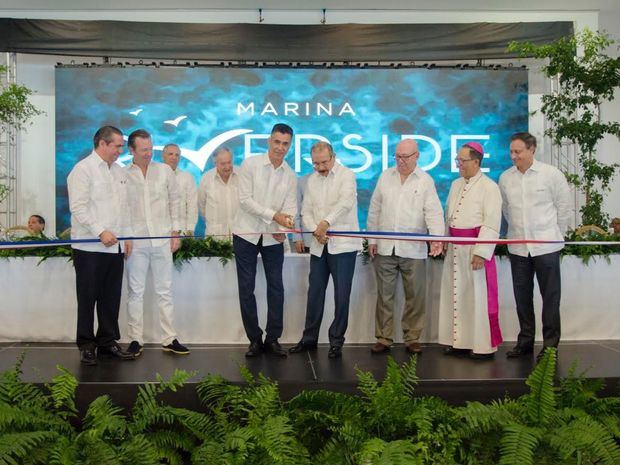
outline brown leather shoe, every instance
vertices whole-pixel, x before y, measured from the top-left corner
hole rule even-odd
[[[371,349],[372,354],[379,354],[387,352],[390,350],[390,347],[382,343],[377,341]]]
[[[407,352],[411,354],[417,354],[422,353],[422,347],[420,343],[418,342],[412,342],[406,345],[406,347]]]

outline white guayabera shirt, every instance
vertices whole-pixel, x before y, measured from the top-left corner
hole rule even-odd
[[[507,238],[529,239],[562,241],[568,228],[571,212],[570,190],[564,174],[553,166],[534,160],[533,165],[523,174],[514,166],[505,171],[500,177],[499,184],[503,199],[502,210],[508,225]],[[509,244],[510,253],[524,257],[541,255],[562,250],[564,244]]]
[[[133,232],[137,236],[169,236],[174,231],[180,231],[181,227],[179,220],[179,196],[175,176],[171,168],[166,164],[150,161],[145,177],[139,167],[132,163],[126,167],[127,173],[127,183],[128,201]],[[147,246],[157,247],[165,245],[170,239],[158,239],[154,240],[139,240],[134,243],[134,247]]]
[[[356,180],[354,172],[336,162],[327,176],[323,176],[316,172],[312,173],[308,178],[303,200],[301,217],[304,228],[308,231],[314,231],[322,220],[326,220],[330,224],[329,229],[336,231],[359,231],[357,212],[357,195]],[[334,254],[357,251],[361,249],[362,245],[360,238],[331,237],[327,244],[328,253]],[[311,254],[320,257],[324,249],[324,245],[320,244],[316,238],[312,237],[309,245]]]
[[[206,226],[206,235],[225,236],[218,238],[223,239],[232,233],[234,221],[236,215],[239,207],[239,194],[238,190],[239,180],[239,176],[234,169],[227,182],[224,182],[218,173],[215,167],[203,175],[198,190],[198,207],[205,220]]]
[[[242,234],[246,233],[269,233],[262,234],[264,246],[280,244],[272,237],[272,233],[278,233],[284,229],[273,220],[273,216],[276,212],[280,212],[295,217],[297,209],[296,200],[297,179],[295,173],[284,160],[277,169],[272,165],[267,154],[260,156],[255,156],[245,159],[239,170],[239,195],[240,207],[235,218],[233,232],[249,242],[256,244],[260,241],[261,234]]]
[[[433,178],[418,166],[409,176],[404,183],[401,182],[400,175],[396,168],[391,168],[383,172],[378,181],[372,196],[368,213],[367,224],[368,231],[387,231],[437,235],[444,235],[445,229],[442,206],[437,194]],[[369,244],[377,244],[378,255],[391,256],[393,249],[396,256],[407,258],[423,259],[427,258],[427,244],[422,242],[369,239]]]
[[[181,170],[177,168],[174,172],[179,193],[179,219],[180,229],[183,231],[194,231],[198,219],[198,215],[196,191],[196,185],[193,177],[190,173]]]
[[[93,150],[90,155],[77,163],[68,176],[67,183],[71,216],[71,239],[96,239],[103,231],[107,230],[119,237],[132,235],[129,219],[126,190],[126,173],[120,166],[114,163],[110,166]],[[92,252],[118,253],[118,246],[107,247],[100,242],[72,244],[72,248]],[[121,251],[124,244],[120,240]]]

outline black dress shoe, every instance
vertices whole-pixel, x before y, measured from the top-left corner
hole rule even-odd
[[[494,359],[495,354],[493,353],[483,353],[485,354],[478,353],[474,353],[473,351],[468,354],[468,355],[470,359],[479,361],[484,360],[490,360]]]
[[[443,354],[449,356],[458,356],[456,357],[463,356],[468,356],[470,351],[466,349],[458,349],[451,346],[448,346],[450,347],[446,347],[443,351]]]
[[[536,357],[536,363],[540,362],[540,361],[543,357],[548,347],[543,347]],[[557,360],[557,347],[556,349],[556,362]]]
[[[264,345],[264,351],[275,356],[284,358],[288,355],[286,350],[282,348],[278,341],[273,341],[275,342],[266,342]]]
[[[116,343],[109,346],[103,346],[98,348],[98,355],[104,355],[117,358],[123,360],[135,360],[135,354],[127,352],[122,350],[120,346]]]
[[[80,361],[81,363],[89,366],[93,366],[97,364],[97,360],[96,357],[95,352],[93,349],[87,348],[89,349],[81,349],[80,352]]]
[[[517,345],[515,347],[507,352],[506,355],[507,358],[517,358],[524,357],[533,353],[533,347],[529,347]]]
[[[333,359],[341,358],[342,356],[342,347],[338,346],[331,346],[328,353],[328,358]]]
[[[313,351],[317,351],[317,344],[315,343],[307,343],[303,341],[301,341],[296,344],[288,349],[288,352],[292,354],[297,353]]]
[[[257,342],[252,342],[249,346],[247,352],[245,353],[245,357],[251,358],[252,357],[256,357],[260,355],[263,349],[263,343],[259,341],[255,341]]]

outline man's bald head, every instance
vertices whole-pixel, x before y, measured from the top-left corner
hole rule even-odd
[[[418,145],[416,140],[412,139],[404,139],[397,145],[396,149],[396,153],[409,153],[418,152]]]
[[[418,143],[412,139],[404,139],[397,145],[394,157],[396,161],[396,167],[401,176],[408,176],[416,169],[419,156]]]

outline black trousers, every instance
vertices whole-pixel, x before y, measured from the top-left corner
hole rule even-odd
[[[256,299],[254,293],[258,253],[261,254],[267,285],[267,301],[268,309],[265,342],[276,342],[281,336],[283,328],[284,291],[282,273],[284,257],[284,249],[282,244],[267,246],[262,246],[262,237],[256,245],[233,234],[233,249],[235,256],[241,314],[245,331],[250,342],[262,342],[262,336],[263,332],[259,326]]]
[[[77,307],[78,311],[76,343],[80,349],[111,346],[120,336],[118,320],[124,265],[124,256],[119,249],[118,253],[91,252],[73,249],[73,259],[76,275]],[[94,328],[94,318],[95,306],[97,313],[98,327],[95,335]]]
[[[329,336],[330,346],[342,346],[345,340],[344,335],[348,325],[349,306],[352,283],[355,268],[356,252],[348,252],[337,254],[329,254],[325,245],[321,257],[311,256],[305,327],[303,334],[302,341],[309,344],[316,344],[318,339],[324,311],[325,296],[330,274],[334,284],[334,300],[335,310],[334,319],[329,328]]]
[[[536,277],[542,298],[542,319],[543,341],[545,347],[558,347],[561,333],[560,308],[561,292],[560,251],[555,252],[534,257],[530,256],[525,257],[509,254],[510,259],[514,293],[520,327],[518,338],[518,344],[523,347],[532,347],[535,339],[535,317],[533,300],[534,274]]]

